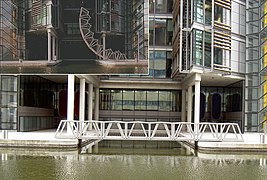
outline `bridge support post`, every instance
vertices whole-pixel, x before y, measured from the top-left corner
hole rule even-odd
[[[182,122],[186,122],[186,90],[184,89],[182,89],[182,108],[181,112],[182,110],[181,115],[181,120]]]
[[[48,62],[52,61],[51,60],[51,53],[52,55],[51,48],[52,44],[51,40],[52,36],[51,33],[51,29],[49,29],[47,30],[48,36],[48,48],[47,46],[48,50],[47,52],[48,52],[47,56],[48,55],[47,59],[48,57]]]
[[[95,110],[95,113],[94,120],[99,120],[99,89],[97,86],[95,89],[95,108],[94,106]]]
[[[198,141],[194,141],[194,149],[197,150],[198,150]]]
[[[199,130],[200,114],[200,81],[196,80],[195,83],[195,95],[194,99],[195,97],[194,103],[195,101],[194,106],[194,121],[195,125],[194,127],[194,131],[198,139]]]
[[[69,74],[68,77],[68,84],[67,101],[67,120],[73,120],[74,118],[74,93],[75,79],[75,75]],[[72,129],[71,124],[68,124],[67,127],[67,134],[71,134],[72,133]]]
[[[86,82],[85,84],[85,79],[80,79],[80,95],[78,96],[80,96],[79,100],[80,98],[79,103],[79,119],[80,121],[84,121],[85,119],[85,88]],[[81,122],[80,125],[79,129],[80,133],[82,133],[83,125]]]
[[[187,122],[190,123],[191,123],[192,119],[192,86],[190,86],[188,87],[187,98]]]
[[[91,121],[93,120],[93,84],[90,83],[89,85],[88,92],[89,90],[88,95],[88,120]],[[92,128],[92,124],[89,125],[89,130],[93,129]]]

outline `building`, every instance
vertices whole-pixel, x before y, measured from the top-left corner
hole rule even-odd
[[[51,76],[43,75],[37,76],[15,75],[1,75],[0,89],[1,99],[1,129],[14,129],[20,131],[29,131],[56,127],[60,119],[119,120],[127,121],[136,120],[144,121],[223,122],[233,122],[238,123],[243,132],[255,132],[263,130],[260,124],[262,120],[260,102],[265,102],[264,73],[259,82],[260,72],[264,72],[264,66],[259,70],[259,60],[257,54],[260,46],[254,47],[256,40],[264,35],[254,24],[260,25],[259,21],[263,19],[253,14],[257,11],[260,15],[265,4],[258,1],[232,0],[223,1],[219,0],[149,0],[149,75],[118,75],[114,76],[72,75]],[[245,29],[250,27],[250,22],[245,15],[251,11],[251,30],[255,29],[256,33]],[[66,35],[61,43],[65,43],[70,36]],[[104,28],[101,20],[98,28]],[[135,47],[135,43],[126,41]],[[139,32],[138,39],[143,35]],[[100,13],[101,18],[106,18]],[[105,32],[100,36],[105,37]],[[70,11],[66,7],[64,11]]]
[[[37,70],[25,71],[19,69],[15,69],[18,66],[22,67],[26,65],[35,68],[39,68],[34,64],[39,64],[49,66],[55,66],[59,63],[71,62],[81,65],[78,69],[83,67],[84,62],[88,64],[94,62],[103,64],[114,61],[126,65],[147,66],[148,62],[148,0],[79,0],[75,1],[69,0],[7,0],[0,3],[1,15],[1,35],[2,39],[0,43],[1,54],[0,59],[2,66],[0,69],[4,72],[9,74],[16,73],[41,73]],[[47,69],[45,73],[49,74],[58,73],[62,74],[62,72]],[[79,71],[73,73],[83,74],[90,74],[90,71]],[[7,66],[11,67],[16,70],[9,70],[3,69]],[[63,74],[72,73],[72,71],[67,69]]]

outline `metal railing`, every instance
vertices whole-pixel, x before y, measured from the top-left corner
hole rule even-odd
[[[143,140],[166,141],[243,141],[242,134],[239,127],[237,123],[198,123],[176,122],[151,122],[133,121],[129,122],[123,121],[89,121],[67,120],[61,120],[55,135],[56,138],[79,139],[90,139],[113,140]]]

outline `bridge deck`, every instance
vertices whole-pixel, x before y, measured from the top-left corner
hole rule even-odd
[[[142,140],[165,141],[216,141],[220,142],[225,141],[229,142],[234,141],[244,141],[238,124],[234,123],[198,123],[176,122],[150,122],[134,121],[130,122],[120,121],[86,121],[66,120],[62,120],[59,125],[55,136],[56,138],[77,139],[88,139],[111,140]]]

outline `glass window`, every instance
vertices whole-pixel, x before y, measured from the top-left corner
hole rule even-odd
[[[17,107],[17,93],[11,92],[2,92],[0,95],[0,105],[6,107]]]
[[[205,32],[205,58],[204,56],[205,61],[205,65],[206,67],[210,67],[211,65],[211,33],[207,32]]]
[[[147,110],[149,111],[153,110],[157,111],[158,109],[159,104],[158,97],[158,91],[147,91]]]
[[[210,0],[205,0],[205,24],[207,25],[211,25],[212,13],[212,1]]]
[[[223,50],[219,48],[214,48],[214,63],[217,64],[222,65],[223,54]]]
[[[154,43],[154,29],[155,23],[154,25],[155,21],[153,19],[149,19],[149,45],[153,45]]]
[[[172,11],[173,0],[155,0],[155,4],[155,6],[153,2],[154,0],[149,0],[149,12],[152,13],[171,13]]]
[[[109,110],[111,106],[110,105],[110,90],[100,90],[100,110]]]
[[[111,110],[122,110],[122,90],[111,90]]]
[[[180,112],[181,110],[181,104],[182,106],[181,97],[181,91],[171,91],[171,102],[172,100],[171,105],[172,106],[171,109],[172,107],[171,111],[174,112],[178,112],[176,111]]]
[[[215,6],[214,19],[216,21],[223,23],[223,8],[219,6]]]
[[[146,91],[136,90],[135,93],[135,110],[146,110]]]
[[[2,91],[17,91],[17,77],[13,76],[2,76],[2,81],[1,85]]]
[[[171,99],[171,93],[168,91],[159,91],[159,111],[164,111],[168,112],[171,111],[172,102]]]
[[[166,39],[167,33],[166,35],[167,28],[166,30],[167,26],[166,28],[167,25],[166,24],[167,20],[165,19],[155,19],[155,45],[166,45]]]
[[[196,22],[203,23],[203,0],[195,0],[194,3],[194,19]]]
[[[150,64],[149,62],[150,68],[150,74],[151,76],[160,78],[161,76],[162,78],[166,77],[166,51],[150,51]]]
[[[132,90],[123,90],[123,110],[134,110],[134,91]]]
[[[0,131],[1,129],[6,130],[14,130],[16,129],[17,117],[17,77],[15,76],[1,76],[0,74]]]
[[[203,44],[202,46],[203,40],[203,31],[194,29],[193,32],[193,60],[195,65],[202,65],[203,53]]]

